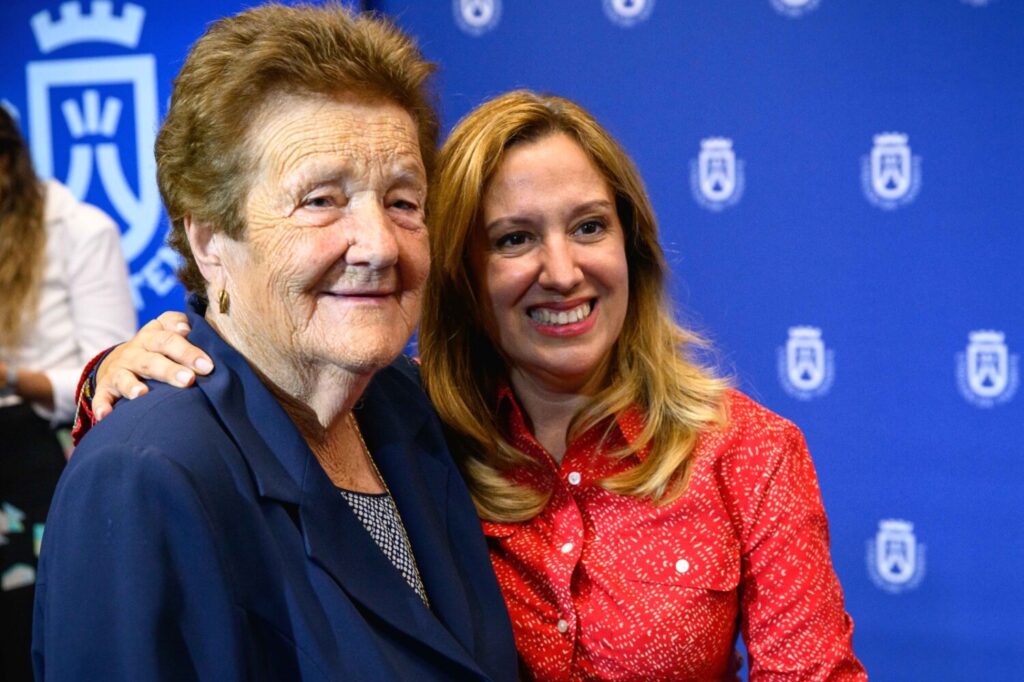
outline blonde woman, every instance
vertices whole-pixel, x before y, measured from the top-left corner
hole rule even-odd
[[[480,515],[494,568],[511,616],[524,678],[544,680],[722,680],[735,678],[734,645],[741,635],[749,651],[751,680],[864,680],[866,676],[852,649],[852,626],[830,558],[827,523],[812,462],[799,429],[733,389],[690,356],[699,339],[675,323],[664,287],[668,270],[658,241],[655,219],[640,177],[626,153],[589,114],[568,100],[519,91],[486,102],[456,126],[439,156],[430,202],[432,268],[425,295],[419,338],[424,386],[449,431],[449,441]],[[136,370],[161,349],[190,366],[200,355],[183,349],[181,337],[148,334],[122,349],[113,365]],[[138,385],[127,373],[111,372],[103,391],[126,393]],[[183,366],[149,364],[167,378]]]
[[[104,347],[134,332],[136,321],[116,224],[98,209],[78,202],[64,186],[54,181],[42,183],[33,172],[29,151],[11,115],[0,107],[0,292],[0,456],[0,503],[4,507],[0,527],[0,679],[31,680],[30,655],[31,620],[36,568],[36,547],[65,458],[53,428],[71,421],[75,407],[75,384],[83,362]]]

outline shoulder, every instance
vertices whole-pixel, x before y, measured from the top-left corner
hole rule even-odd
[[[820,494],[815,471],[803,434],[796,425],[738,391],[730,391],[727,397],[728,423],[724,428],[702,434],[698,449],[698,461],[694,480],[707,489],[713,489],[725,503],[735,527],[745,542],[751,542],[755,532],[766,518],[773,523],[779,518],[795,519],[804,510],[816,518],[821,514]]]
[[[95,206],[79,201],[65,186],[54,180],[48,180],[45,184],[46,203],[45,208],[45,219],[49,230],[61,233],[67,239],[85,239],[105,235],[119,237],[119,229],[111,217]]]
[[[153,382],[147,394],[130,401],[122,401],[108,417],[91,429],[76,448],[70,466],[95,465],[103,458],[128,458],[133,466],[138,463],[134,458],[141,453],[147,453],[145,460],[153,464],[160,458],[197,474],[199,480],[212,480],[214,472],[221,470],[217,454],[233,446],[202,391],[196,388],[179,389]]]
[[[799,429],[793,422],[762,405],[738,390],[731,389],[726,392],[726,401],[728,420],[725,430],[726,437],[745,440],[772,441],[779,439],[787,440],[802,435]]]
[[[715,468],[743,474],[742,478],[762,478],[780,466],[785,459],[807,452],[803,434],[793,422],[781,416],[737,390],[731,389],[726,393],[727,422],[724,427],[710,429],[702,434],[698,448],[698,456],[710,459]]]

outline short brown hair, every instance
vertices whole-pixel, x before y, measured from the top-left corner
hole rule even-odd
[[[270,97],[282,94],[386,99],[404,108],[417,124],[420,149],[428,174],[433,166],[439,126],[429,83],[435,65],[426,61],[413,40],[388,21],[372,14],[357,14],[335,3],[321,6],[268,4],[214,22],[194,45],[174,83],[169,110],[155,144],[159,188],[172,225],[168,242],[185,259],[177,274],[187,290],[205,296],[205,282],[192,255],[184,228],[184,217],[191,216],[236,239],[245,231],[243,209],[255,160],[246,146],[252,123]]]
[[[511,147],[561,133],[577,141],[611,187],[625,235],[626,258],[629,265],[629,303],[623,329],[611,353],[610,382],[572,421],[571,437],[635,405],[644,410],[646,425],[631,447],[612,456],[624,456],[651,447],[642,464],[601,483],[609,490],[668,503],[684,491],[699,431],[711,424],[724,421],[723,393],[726,383],[688,357],[688,351],[702,339],[676,324],[664,285],[669,271],[660,245],[654,212],[635,165],[614,138],[582,107],[564,98],[516,90],[486,102],[458,123],[440,153],[430,193],[431,274],[425,291],[418,346],[423,359],[423,381],[439,413],[452,432],[451,444],[482,518],[507,522],[529,519],[544,506],[550,493],[514,484],[508,473],[531,462],[504,437],[493,416],[497,386],[506,379],[501,357],[487,333],[481,312],[487,304],[476,296],[469,254],[473,231],[480,229],[485,188]]]

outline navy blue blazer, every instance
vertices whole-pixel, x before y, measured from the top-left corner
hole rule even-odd
[[[193,311],[191,340],[214,359],[216,370],[188,391],[152,383],[149,394],[120,406],[82,441],[58,485],[46,526],[37,579],[33,647],[34,668],[38,680],[300,680],[515,680],[517,664],[510,624],[469,495],[446,447],[439,421],[421,389],[415,367],[406,357],[376,374],[355,413],[369,447],[401,513],[430,603],[429,611],[375,543],[328,478],[288,416],[245,361]]]

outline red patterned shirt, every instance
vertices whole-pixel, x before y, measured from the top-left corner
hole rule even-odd
[[[607,492],[595,482],[636,463],[635,457],[616,463],[602,456],[597,444],[604,429],[595,427],[570,444],[559,466],[533,437],[510,390],[504,389],[499,399],[499,417],[513,443],[544,465],[529,477],[531,483],[554,491],[542,514],[525,523],[484,523],[493,565],[506,600],[526,678],[545,680],[735,680],[734,645],[741,631],[750,655],[750,680],[866,680],[866,673],[851,649],[852,621],[844,610],[841,588],[831,565],[827,524],[814,469],[802,435],[794,425],[733,390],[728,396],[729,426],[700,437],[690,487],[678,501],[658,508],[644,500]],[[620,416],[604,451],[616,449],[639,434],[643,415],[635,409]]]

